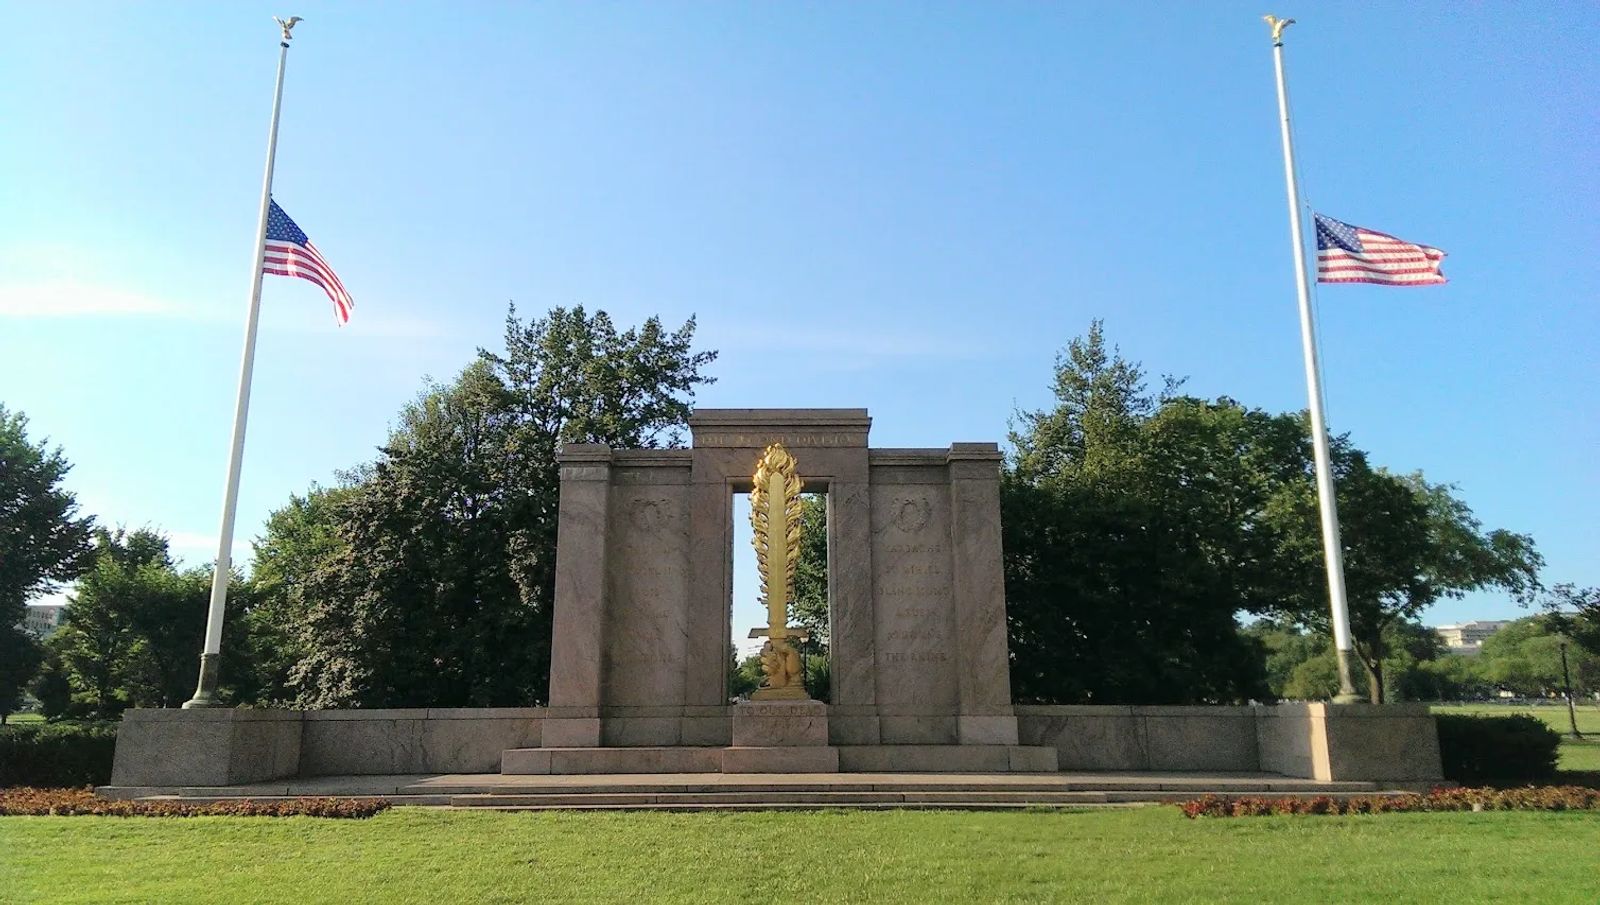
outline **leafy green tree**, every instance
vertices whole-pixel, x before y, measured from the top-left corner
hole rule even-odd
[[[1328,608],[1310,435],[1304,415],[1273,414],[1226,399],[1206,400],[1177,395],[1178,384],[1169,379],[1161,393],[1147,391],[1142,369],[1107,347],[1098,322],[1057,359],[1054,407],[1018,415],[1011,437],[1014,453],[1002,489],[1014,690],[1020,700],[1171,702],[1238,699],[1268,694],[1262,672],[1245,667],[1259,638],[1241,636],[1233,622],[1236,613],[1264,615],[1326,635]],[[1409,676],[1415,663],[1429,660],[1393,640],[1409,637],[1419,612],[1434,602],[1484,588],[1501,588],[1526,601],[1537,590],[1540,560],[1530,537],[1502,530],[1486,531],[1450,486],[1374,468],[1346,436],[1333,439],[1333,461],[1341,516],[1352,633],[1372,701],[1381,703],[1391,686],[1384,672],[1394,662]],[[1281,695],[1297,669],[1302,672],[1294,690],[1304,693],[1320,666],[1275,666]]]
[[[303,706],[519,706],[544,699],[547,688],[559,476],[556,452],[562,443],[593,442],[629,448],[677,445],[703,370],[716,353],[692,351],[694,320],[667,331],[656,318],[621,332],[603,311],[590,316],[581,306],[523,322],[513,309],[506,321],[504,353],[483,352],[452,384],[431,386],[407,409],[376,462],[360,470],[338,493],[274,516],[261,547],[286,552],[263,581],[260,620],[291,640],[297,659],[283,681]]]
[[[1338,690],[1337,663],[1330,636],[1303,631],[1296,625],[1264,620],[1247,628],[1246,632],[1260,640],[1267,652],[1268,683],[1275,697],[1293,700],[1317,700],[1332,697]],[[1416,623],[1393,623],[1386,631],[1386,647],[1390,651],[1382,672],[1389,685],[1385,697],[1404,700],[1436,700],[1460,697],[1442,678],[1450,674],[1435,669],[1434,662],[1444,655],[1442,647],[1434,631]],[[1366,693],[1368,676],[1361,674],[1353,677],[1359,693]]]
[[[1302,699],[1325,697],[1320,693],[1309,695],[1293,693],[1302,690],[1302,685],[1290,686],[1302,664],[1329,654],[1329,642],[1327,638],[1301,631],[1297,626],[1263,619],[1247,626],[1243,633],[1257,640],[1266,655],[1265,666],[1267,684],[1274,698]]]
[[[1592,653],[1600,655],[1600,588],[1582,588],[1570,583],[1561,583],[1552,587],[1544,602],[1553,629],[1569,637],[1577,644]]]
[[[0,404],[0,723],[19,705],[21,692],[31,679],[43,655],[36,642],[19,628],[28,600],[78,576],[88,564],[91,518],[78,516],[76,497],[61,486],[70,468],[59,447],[51,450],[45,441],[34,445],[27,436],[27,417]]]
[[[346,475],[344,485],[332,487],[313,486],[304,496],[292,495],[288,504],[270,514],[263,536],[256,540],[248,590],[252,603],[245,611],[243,628],[251,671],[249,700],[264,704],[293,702],[296,692],[290,681],[290,675],[310,649],[303,637],[314,602],[309,595],[312,576],[349,551],[345,540],[338,530],[338,506],[351,500],[363,476],[358,472]],[[228,674],[237,678],[240,664],[232,664]]]
[[[153,545],[141,530],[131,544],[126,532],[98,529],[95,533],[95,558],[93,568],[80,580],[72,596],[61,628],[50,638],[50,645],[59,657],[74,690],[73,700],[79,707],[100,716],[113,716],[132,703],[125,683],[136,642],[129,627],[124,603],[130,595],[131,574],[146,566],[171,567],[164,541]]]
[[[1542,697],[1560,694],[1565,687],[1561,661],[1561,647],[1566,643],[1568,664],[1574,695],[1585,696],[1600,690],[1600,656],[1575,643],[1560,631],[1563,623],[1546,615],[1540,615],[1517,620],[1485,639],[1480,656],[1485,677],[1495,685],[1523,696]]]
[[[0,725],[4,725],[11,714],[21,708],[23,691],[34,677],[43,659],[43,652],[39,643],[28,634],[14,628],[10,630],[0,630]]]
[[[1458,700],[1481,699],[1488,697],[1494,688],[1485,675],[1481,658],[1447,653],[1432,660],[1419,663],[1411,679],[1411,691],[1408,695],[1414,700]]]
[[[806,628],[822,649],[826,649],[828,641],[829,621],[826,496],[818,494],[806,494],[801,499],[801,537],[799,558],[796,565],[795,586],[795,599],[792,605],[793,615],[797,625]]]
[[[1412,622],[1430,605],[1442,599],[1458,598],[1470,591],[1491,588],[1507,590],[1520,600],[1530,600],[1539,588],[1537,573],[1543,562],[1529,536],[1498,529],[1487,531],[1449,485],[1428,483],[1420,473],[1399,476],[1370,466],[1365,455],[1342,436],[1333,442],[1333,460],[1340,518],[1352,638],[1356,655],[1366,673],[1368,693],[1373,704],[1386,700],[1385,665],[1391,655],[1390,631],[1396,626]],[[1329,612],[1315,489],[1309,480],[1285,484],[1273,503],[1268,520],[1281,539],[1280,569],[1294,580],[1287,583],[1277,612],[1317,632],[1329,632]]]
[[[28,690],[40,702],[40,712],[46,719],[56,719],[69,714],[72,703],[72,686],[60,656],[53,648],[45,645],[43,661]]]
[[[739,661],[736,651],[730,656],[730,670],[729,693],[731,698],[746,698],[761,686],[762,670],[759,655],[751,655]]]
[[[112,716],[129,706],[172,707],[181,704],[193,690],[195,654],[201,647],[211,577],[208,569],[178,570],[169,556],[166,539],[155,530],[141,529],[132,532],[95,530],[95,565],[76,585],[63,626],[48,642],[60,660],[78,708],[100,716]],[[243,662],[237,627],[225,635],[224,659],[232,664]],[[236,618],[248,600],[248,589],[241,585],[230,598],[230,614]]]
[[[1270,482],[1255,470],[1226,467],[1245,434],[1282,432],[1271,417],[1222,399],[1215,403],[1176,397],[1171,379],[1158,397],[1146,391],[1143,370],[1106,346],[1099,322],[1057,358],[1053,408],[1018,414],[1011,436],[1014,452],[1002,483],[1002,517],[1014,695],[1019,701],[1107,703],[1189,703],[1266,697],[1262,649],[1239,631],[1234,613],[1264,607],[1273,581],[1270,570],[1257,565],[1259,542],[1244,535],[1242,512],[1264,508]]]

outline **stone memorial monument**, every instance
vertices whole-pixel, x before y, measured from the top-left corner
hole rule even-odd
[[[293,711],[234,709],[130,710],[118,734],[113,787],[217,786],[285,777],[500,772],[511,774],[1163,771],[1251,772],[1324,781],[1365,780],[1422,786],[1440,779],[1440,762],[1433,719],[1422,705],[1130,706],[1011,704],[999,508],[1000,453],[995,443],[954,443],[944,448],[870,448],[868,412],[860,409],[701,409],[691,417],[689,449],[620,449],[580,443],[562,448],[552,659],[548,707]],[[788,623],[801,492],[826,494],[830,700],[809,700]],[[768,620],[761,688],[746,701],[729,701],[734,518],[751,518]],[[751,494],[750,512],[734,513],[737,493]]]
[[[690,418],[691,447],[679,450],[617,450],[595,445],[568,445],[561,452],[562,481],[551,685],[541,747],[558,751],[507,753],[508,771],[591,758],[640,767],[682,756],[663,749],[721,749],[723,767],[808,764],[823,769],[836,762],[873,769],[936,769],[938,763],[981,762],[989,769],[1054,770],[1054,750],[1044,746],[1018,747],[1017,719],[1011,707],[999,522],[1000,452],[994,443],[959,443],[939,449],[869,449],[866,410],[700,410]],[[832,701],[807,701],[786,619],[799,540],[798,514],[801,491],[826,493]],[[769,625],[761,687],[748,702],[729,706],[727,684],[731,604],[733,495],[748,492]]]

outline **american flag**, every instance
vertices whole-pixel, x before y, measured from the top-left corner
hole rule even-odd
[[[1321,214],[1314,214],[1318,254],[1318,282],[1337,283],[1365,282],[1385,285],[1408,286],[1446,283],[1446,279],[1439,269],[1445,253],[1439,249],[1407,242],[1386,234],[1342,222]]]
[[[305,279],[321,287],[334,303],[336,317],[341,325],[347,323],[354,306],[353,301],[332,268],[298,225],[272,199],[270,206],[262,267],[264,272]]]

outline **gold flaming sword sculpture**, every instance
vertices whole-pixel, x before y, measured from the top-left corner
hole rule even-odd
[[[753,700],[808,700],[809,696],[804,689],[802,660],[789,641],[788,604],[792,594],[800,543],[801,483],[794,459],[780,442],[766,447],[757,464],[750,497],[754,547],[756,552],[762,599],[768,611],[768,639],[761,651],[763,678],[760,688],[751,695]]]

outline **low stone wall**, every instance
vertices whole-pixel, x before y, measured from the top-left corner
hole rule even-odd
[[[1313,703],[1260,708],[1258,724],[1263,769],[1321,780],[1352,780],[1398,782],[1429,782],[1443,779],[1435,720],[1425,704],[1341,705]]]
[[[1019,744],[1051,746],[1057,748],[1059,769],[1121,771],[1260,771],[1254,708],[1242,706],[1118,706],[1056,705],[1017,707]]]
[[[115,786],[219,786],[252,782],[296,775],[301,760],[302,714],[288,711],[218,709],[138,709],[125,711],[118,731],[111,782]]]
[[[336,775],[446,773],[498,773],[503,750],[540,746],[543,708],[433,708],[419,709],[305,711],[303,715],[302,750],[298,771],[301,776]]]
[[[216,709],[136,709],[125,712],[117,737],[112,786],[219,786],[298,776],[498,772],[504,749],[540,746],[543,708],[451,708],[370,710],[288,711],[284,710]]]
[[[1377,706],[1313,703],[1264,706],[1016,706],[1020,744],[1055,746],[1061,770],[1149,771],[1259,771],[1326,781],[1350,780],[1425,783],[1442,779],[1436,727],[1425,704],[1394,704]]]
[[[430,709],[305,711],[239,710],[130,710],[124,715],[117,742],[112,783],[117,786],[218,786],[298,776],[499,772],[504,750],[540,748],[548,711],[543,708],[434,708]],[[1288,704],[1272,706],[1016,706],[1019,745],[1054,748],[1062,771],[1267,772],[1322,781],[1357,780],[1423,785],[1442,779],[1435,723],[1425,705]],[[619,728],[651,731],[619,732],[608,741],[621,748],[653,739],[656,725],[619,721]],[[727,716],[706,711],[691,720],[717,730],[700,745],[724,746]],[[638,718],[676,727],[692,722],[683,716]],[[668,745],[690,744],[681,735]],[[855,756],[844,746],[842,760]]]

